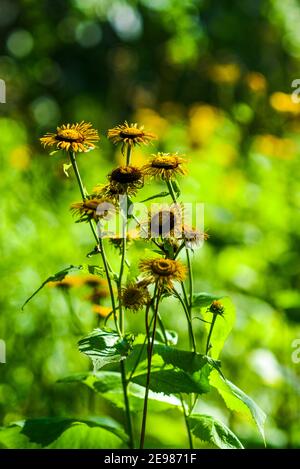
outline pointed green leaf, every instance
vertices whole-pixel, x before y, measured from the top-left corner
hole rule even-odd
[[[190,425],[191,431],[196,437],[205,442],[209,442],[222,449],[244,449],[242,444],[234,433],[224,424],[222,422],[211,416],[199,414],[193,414],[188,418]]]
[[[150,200],[152,200],[158,198],[165,197],[169,195],[169,192],[168,191],[164,191],[157,194],[156,194],[145,199],[140,202],[140,203],[144,203]]]
[[[40,292],[46,284],[50,282],[61,281],[70,273],[75,271],[82,270],[83,266],[81,265],[77,266],[71,265],[70,266],[66,268],[47,278],[35,292],[26,300],[22,306],[22,310],[23,310],[27,303],[33,299],[36,295],[36,294]]]
[[[199,292],[201,293],[196,293],[193,295],[192,306],[195,307],[206,307],[210,305],[215,300],[219,300],[223,297],[204,292]]]
[[[87,355],[92,360],[94,371],[97,371],[104,366],[108,364],[118,362],[126,358],[132,346],[134,338],[132,334],[127,334],[122,338],[115,332],[108,329],[95,329],[93,332],[78,342],[79,350]]]
[[[63,171],[66,176],[69,177],[69,175],[68,171],[72,166],[71,162],[70,164],[68,164],[64,163],[63,166]]]
[[[121,374],[116,372],[104,371],[100,371],[95,373],[77,374],[59,380],[60,383],[66,383],[79,382],[87,386],[95,392],[101,395],[102,398],[119,408],[125,410],[124,396],[123,391]],[[160,412],[166,410],[171,406],[181,409],[181,401],[173,395],[167,396],[161,393],[155,393],[151,391],[149,393],[149,410],[156,412]],[[128,395],[130,403],[131,412],[139,412],[143,410],[145,393],[145,388],[137,384],[129,382],[128,387]]]
[[[255,422],[262,437],[265,443],[264,424],[266,419],[266,415],[260,407],[246,394],[240,389],[231,382],[220,375],[218,371],[214,370],[210,376],[210,384],[217,389],[219,393],[222,397],[226,405],[230,410],[238,412],[242,414],[251,419],[251,416]]]

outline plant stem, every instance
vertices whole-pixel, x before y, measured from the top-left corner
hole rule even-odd
[[[190,294],[189,303],[190,313],[191,313],[193,302],[193,297],[194,287],[193,278],[192,267],[189,249],[187,247],[186,250],[186,254],[188,267],[189,283],[190,290],[189,293]]]
[[[192,449],[193,449],[193,443],[191,431],[189,422],[187,412],[186,414],[185,404],[181,394],[180,395],[180,399],[182,404],[182,408],[183,410],[186,427],[188,436],[189,444],[189,448]]]
[[[211,323],[209,333],[207,338],[206,349],[206,355],[208,354],[210,347],[210,343],[211,337],[216,320],[217,316],[217,314],[213,314],[213,318]]]
[[[179,300],[183,308],[186,315],[187,320],[189,328],[189,333],[193,352],[196,352],[196,343],[194,334],[192,326],[192,323],[187,306],[179,294],[175,289],[174,292],[176,296]]]
[[[82,181],[77,164],[75,154],[73,151],[69,152],[70,160],[75,174],[83,201],[85,201],[87,197]],[[89,224],[91,229],[94,237],[97,243],[97,245],[99,244],[99,240],[94,226],[91,220],[90,219]]]
[[[170,195],[172,199],[175,204],[177,203],[177,199],[175,194],[173,188],[171,181],[166,180],[167,187],[169,191]]]
[[[147,416],[148,403],[148,399],[150,386],[151,368],[152,358],[154,343],[156,328],[158,312],[158,307],[160,299],[160,292],[158,288],[158,284],[156,283],[153,299],[156,295],[156,303],[154,313],[153,327],[151,340],[150,341],[149,315],[149,308],[147,308],[146,315],[146,327],[148,343],[147,344],[148,362],[147,367],[146,388],[145,393],[143,413],[141,433],[140,444],[140,449],[144,448],[145,437]]]
[[[126,166],[129,166],[130,164],[131,155],[131,151],[132,147],[129,145],[127,145],[126,160]]]
[[[129,438],[129,448],[132,449],[134,448],[134,443],[133,432],[129,401],[127,389],[128,385],[128,383],[126,379],[126,373],[124,360],[121,360],[120,364],[121,372],[122,382],[124,397],[125,409],[127,425],[127,430]]]

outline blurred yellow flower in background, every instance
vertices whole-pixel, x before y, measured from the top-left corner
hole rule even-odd
[[[253,150],[266,156],[273,157],[285,160],[291,159],[295,156],[297,149],[296,143],[292,140],[288,138],[280,138],[276,136],[270,134],[267,134],[256,137],[254,141],[253,146]]]
[[[189,130],[188,130],[191,142],[194,145],[203,145],[210,140],[214,133],[217,128],[221,125],[224,120],[222,113],[216,108],[212,106],[202,104],[198,104],[193,106],[190,110],[189,114],[190,118]]]
[[[10,163],[12,167],[18,170],[24,170],[29,166],[31,159],[30,154],[30,150],[29,146],[25,145],[20,145],[13,149],[10,154]]]
[[[239,65],[235,63],[228,63],[224,64],[213,64],[209,69],[209,75],[212,81],[217,83],[230,84],[234,84],[240,79],[241,71]]]
[[[267,86],[267,82],[265,77],[261,73],[255,72],[248,72],[245,77],[245,81],[250,90],[257,93],[266,91]]]
[[[270,104],[273,109],[279,112],[285,113],[289,113],[297,115],[300,113],[300,106],[292,101],[291,94],[289,94],[282,92],[274,92],[270,97]]]

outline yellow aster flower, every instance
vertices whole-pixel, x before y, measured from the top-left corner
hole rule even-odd
[[[99,219],[103,219],[107,220],[116,214],[116,206],[112,202],[112,201],[106,198],[103,198],[92,195],[90,195],[86,200],[72,204],[70,209],[75,215],[79,216],[78,222],[83,222],[93,220],[98,221]]]
[[[175,238],[179,237],[181,233],[182,219],[183,215],[182,211],[182,207],[178,204],[172,204],[171,206],[165,205],[167,206],[162,205],[160,209],[154,213],[150,213],[148,219],[147,223],[141,223],[141,233],[142,237],[153,238]],[[147,233],[147,236],[144,235]]]
[[[143,144],[146,145],[152,140],[156,138],[155,135],[145,130],[143,126],[139,127],[137,123],[128,124],[126,120],[125,123],[108,130],[107,135],[110,140],[115,144],[122,143],[122,153],[124,150],[126,145],[130,147]]]
[[[48,133],[43,136],[40,140],[44,147],[49,146],[53,146],[60,150],[70,151],[77,152],[86,152],[95,148],[94,142],[96,142],[99,140],[99,136],[97,130],[93,129],[91,123],[85,123],[83,120],[81,123],[71,124],[64,124],[56,129],[56,132],[52,133]]]
[[[142,260],[139,265],[140,270],[142,271],[145,277],[149,282],[154,283],[158,282],[159,286],[169,289],[173,289],[173,282],[176,281],[181,282],[185,279],[186,275],[186,268],[180,261],[176,260],[161,258],[154,258],[150,259]]]
[[[174,179],[178,174],[184,175],[187,173],[186,169],[183,164],[187,161],[181,157],[177,154],[163,153],[159,153],[156,155],[152,155],[153,157],[151,161],[147,164],[143,166],[142,170],[143,170],[145,176],[155,177],[159,177],[163,179],[168,181]]]
[[[125,308],[134,312],[137,312],[150,302],[150,295],[147,288],[148,283],[142,282],[128,284],[125,288],[122,289],[121,300],[122,304]]]
[[[110,189],[114,188],[113,189],[121,195],[124,194],[131,195],[135,195],[138,189],[142,187],[144,183],[143,173],[140,168],[133,166],[121,166],[116,168],[109,174],[108,178],[110,182]]]

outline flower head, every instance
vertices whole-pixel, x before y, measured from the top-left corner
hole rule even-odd
[[[152,140],[157,137],[153,134],[146,131],[143,126],[138,127],[138,123],[134,123],[128,124],[126,120],[125,123],[108,130],[107,137],[115,144],[122,143],[122,151],[124,151],[126,144],[130,147],[143,144],[146,145]]]
[[[69,289],[73,287],[78,287],[82,285],[82,279],[80,276],[76,276],[72,275],[74,276],[68,276],[63,279],[64,280],[50,282],[47,284],[51,287],[58,287],[64,289]]]
[[[195,228],[185,225],[182,228],[182,238],[185,242],[186,247],[189,249],[194,249],[200,246],[202,242],[208,239],[209,237],[208,233],[199,231]]]
[[[162,206],[158,211],[154,213],[150,213],[148,220],[147,225],[141,224],[141,228],[144,232],[148,233],[148,238],[170,238],[177,237],[181,233],[182,219],[182,210],[180,204],[173,204],[170,206]]]
[[[216,315],[220,315],[223,316],[225,309],[223,305],[220,301],[216,300],[214,300],[208,309],[208,311]]]
[[[99,140],[99,136],[97,130],[93,129],[91,123],[85,123],[83,120],[81,123],[71,124],[64,124],[56,129],[56,133],[48,133],[43,136],[40,140],[44,147],[49,146],[53,146],[59,149],[67,151],[80,152],[86,152],[95,148],[94,142],[96,142]]]
[[[71,210],[74,214],[79,216],[78,222],[84,222],[89,221],[93,219],[97,221],[101,219],[105,219],[106,220],[112,217],[116,212],[116,208],[112,201],[108,199],[104,198],[100,198],[96,196],[90,195],[86,200],[79,202],[71,204]]]
[[[125,288],[122,289],[121,301],[123,306],[127,309],[132,310],[130,311],[136,312],[143,308],[143,307],[149,303],[150,299],[150,295],[147,288],[148,284],[147,282],[141,281],[142,282],[128,284]]]
[[[143,166],[143,171],[146,176],[155,177],[159,177],[167,181],[174,179],[178,174],[185,175],[187,172],[184,166],[186,160],[176,154],[164,153],[159,153],[155,155],[152,155],[153,157],[149,163]]]
[[[144,182],[143,172],[138,168],[134,166],[121,166],[114,169],[108,176],[110,183],[110,190],[121,195],[126,194],[130,196],[136,194],[137,190],[143,186]]]
[[[173,289],[173,281],[178,281],[180,282],[184,280],[186,275],[186,268],[180,261],[176,260],[161,258],[153,258],[151,259],[142,260],[139,265],[140,269],[144,274],[146,279],[153,283],[158,282],[159,285],[168,289]]]

